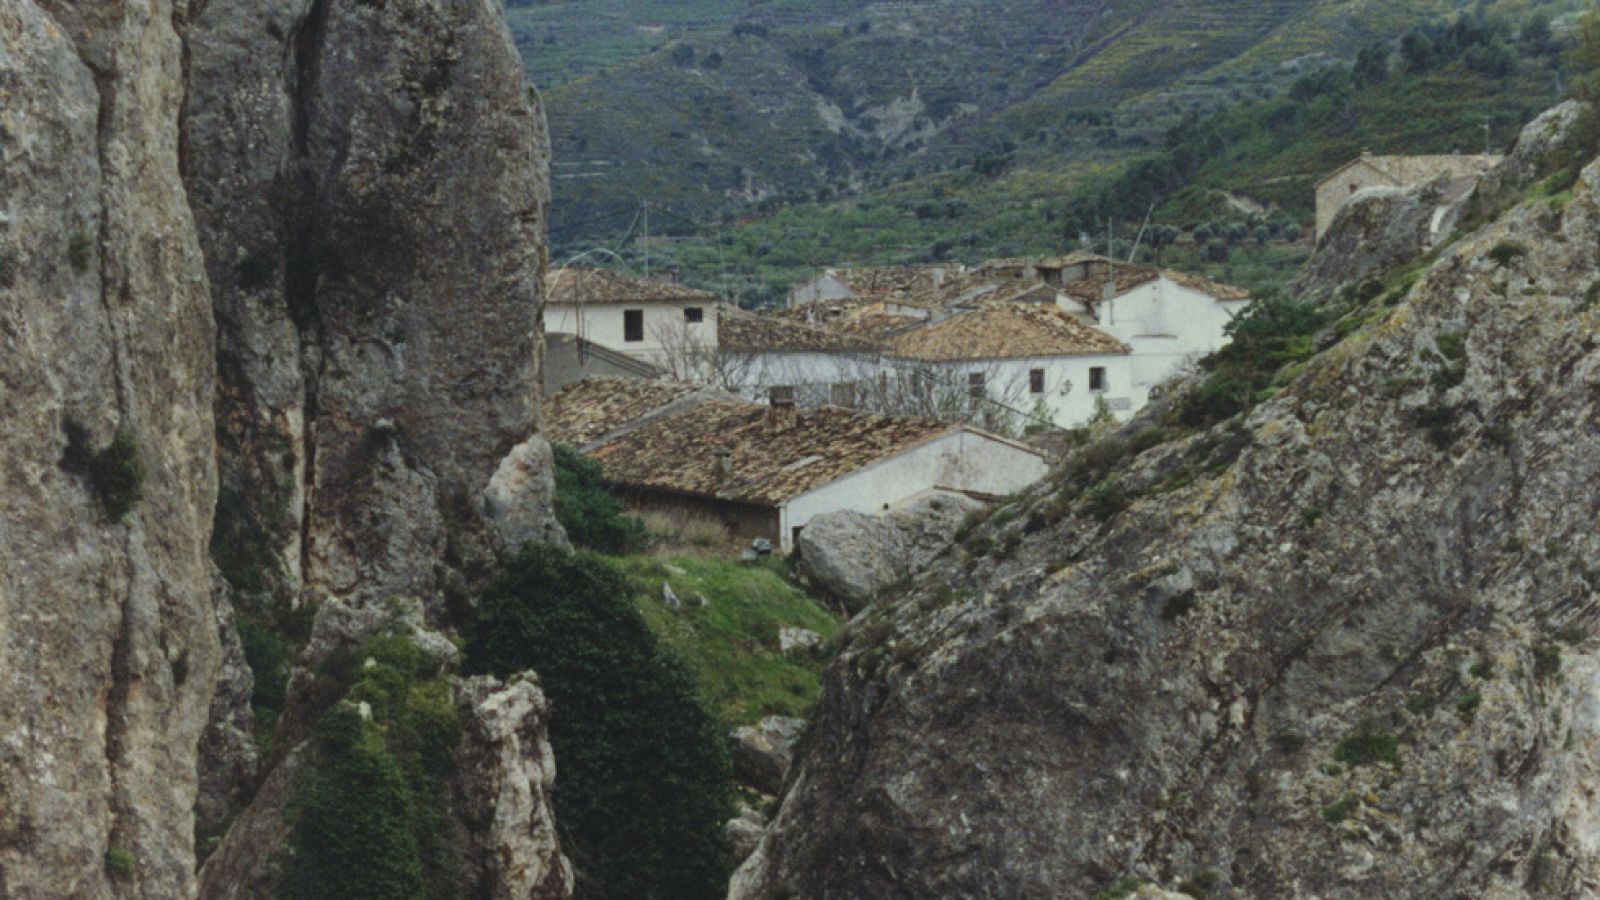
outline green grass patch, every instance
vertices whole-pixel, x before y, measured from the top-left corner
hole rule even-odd
[[[664,560],[645,557],[610,558],[635,587],[635,606],[663,643],[676,651],[692,668],[708,707],[729,727],[750,724],[767,715],[808,716],[820,692],[820,674],[825,662],[819,654],[782,655],[777,646],[781,627],[807,628],[828,640],[838,631],[841,622],[789,578],[777,560],[757,565],[691,556],[679,556]],[[662,601],[661,582],[666,581],[684,604],[681,612],[672,611]],[[700,607],[697,594],[709,602]]]
[[[1342,823],[1353,815],[1360,805],[1360,800],[1354,793],[1348,793],[1338,800],[1323,807],[1321,814],[1323,819],[1331,825],[1336,825]]]
[[[1400,739],[1375,721],[1367,720],[1358,725],[1356,729],[1337,744],[1332,754],[1334,759],[1349,766],[1368,766],[1382,763],[1397,767],[1401,764],[1399,756]]]

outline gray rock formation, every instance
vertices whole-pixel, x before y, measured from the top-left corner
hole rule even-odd
[[[1323,300],[1342,287],[1355,286],[1420,256],[1448,237],[1465,209],[1468,195],[1453,189],[1450,180],[1444,176],[1413,188],[1368,188],[1356,194],[1339,211],[1304,268],[1285,288],[1286,293],[1312,300]]]
[[[560,852],[551,800],[556,771],[553,753],[547,739],[548,704],[536,680],[529,674],[504,685],[489,677],[453,680],[455,700],[462,713],[464,736],[456,755],[455,808],[482,827],[468,827],[469,895],[494,900],[563,900],[571,896],[574,878],[572,867]]]
[[[1565,206],[1532,201],[1446,251],[1395,309],[1313,360],[1287,389],[1236,424],[1152,448],[1116,471],[1132,503],[1120,512],[1042,487],[1016,520],[984,526],[998,544],[1015,532],[1020,543],[1006,560],[950,554],[913,585],[906,600],[857,618],[828,674],[807,747],[768,835],[735,877],[730,896],[1088,897],[1131,876],[1162,885],[1207,883],[1214,897],[1587,897],[1600,881],[1600,853],[1593,842],[1600,657],[1595,643],[1600,465],[1596,272],[1600,270],[1600,168],[1588,168]],[[1165,475],[1204,452],[1210,473],[1176,486]]]
[[[738,815],[728,821],[724,827],[731,852],[736,863],[741,862],[749,857],[755,850],[765,832],[765,823],[760,813],[747,805],[741,805]]]
[[[846,511],[831,513],[816,517],[801,531],[797,543],[801,572],[815,585],[838,600],[853,613],[866,606],[879,591],[922,569],[932,558],[947,547],[966,516],[983,507],[981,503],[960,495],[939,493],[881,517]]]
[[[0,430],[0,786],[0,896],[185,898],[195,892],[195,831],[211,838],[255,787],[248,679],[227,601],[210,589],[208,547],[244,613],[327,597],[327,610],[362,610],[397,595],[421,598],[433,620],[494,554],[527,539],[560,539],[549,508],[548,454],[535,430],[547,156],[540,104],[528,89],[497,5],[478,1],[156,0],[9,0],[0,6]],[[524,871],[496,870],[515,891]],[[271,849],[240,837],[230,848]]]
[[[213,334],[205,273],[179,174],[179,114],[184,88],[170,2],[8,0],[0,6],[0,420],[0,748],[0,897],[184,897],[193,891],[196,748],[207,719],[220,653],[205,560],[216,481],[212,450]]]
[[[265,591],[271,602],[296,602],[303,593],[361,603],[397,595],[421,597],[433,605],[473,563],[528,540],[561,539],[550,512],[549,452],[535,432],[548,153],[542,111],[528,88],[498,8],[476,0],[374,4],[346,0],[221,0],[191,7],[185,18],[191,90],[186,109],[186,182],[200,224],[220,331],[219,443],[225,449],[219,527],[228,575],[236,587]]]
[[[729,747],[735,778],[742,784],[769,795],[780,793],[791,763],[796,745],[805,728],[805,720],[780,716],[764,717],[756,726],[744,726],[736,729],[729,735]]]

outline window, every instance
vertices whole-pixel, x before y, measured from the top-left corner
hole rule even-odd
[[[1093,392],[1104,392],[1108,390],[1107,375],[1106,367],[1091,367],[1089,379],[1089,389]]]
[[[1045,369],[1031,369],[1029,374],[1030,386],[1030,392],[1034,394],[1041,394],[1045,392]]]
[[[980,372],[968,373],[968,391],[970,397],[977,398],[982,398],[985,394],[986,382],[985,374]]]
[[[703,322],[704,318],[704,312],[702,308],[696,307],[684,308],[684,314],[686,323],[695,324]]]
[[[831,385],[830,394],[830,403],[834,406],[844,408],[853,408],[855,404],[855,384],[850,382],[840,382]]]
[[[640,342],[644,340],[644,310],[624,310],[624,341],[629,342]]]

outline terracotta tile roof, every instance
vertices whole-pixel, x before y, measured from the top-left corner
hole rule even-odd
[[[551,270],[546,280],[548,302],[562,305],[660,302],[699,302],[709,305],[718,302],[716,295],[709,292],[674,284],[646,279],[602,269],[566,268]]]
[[[1210,296],[1221,301],[1249,300],[1251,295],[1249,291],[1243,288],[1216,281],[1201,275],[1170,270],[1163,270],[1162,274],[1168,279],[1182,286]]]
[[[870,342],[836,329],[819,327],[787,317],[757,314],[726,307],[718,317],[718,344],[721,349],[744,353],[784,351],[805,352],[857,352],[873,349]]]
[[[843,335],[865,341],[875,347],[893,335],[918,326],[926,321],[925,317],[891,313],[879,307],[875,309],[865,309],[828,324],[829,329]]]
[[[777,410],[749,403],[712,402],[662,417],[592,449],[588,455],[602,463],[607,479],[622,485],[711,497],[772,507],[961,427],[932,420],[888,417],[839,408]],[[716,460],[726,451],[730,478],[719,478]]]
[[[1420,183],[1445,174],[1453,178],[1477,178],[1501,163],[1504,157],[1497,155],[1421,155],[1415,156],[1362,154],[1339,168],[1318,183],[1318,187],[1354,166],[1364,163],[1392,180],[1397,187]]]
[[[596,377],[571,384],[548,399],[544,408],[546,437],[553,442],[583,447],[615,431],[701,391],[698,387],[678,382],[606,377]]]
[[[986,304],[976,311],[960,314],[941,323],[916,329],[894,337],[888,343],[888,350],[897,356],[928,361],[944,361],[1114,354],[1128,354],[1131,348],[1111,336],[1081,322],[1055,305],[1003,303]]]
[[[1096,268],[1093,273],[1082,278],[1063,284],[1060,289],[1064,294],[1089,303],[1098,303],[1105,299],[1108,285],[1114,282],[1115,297],[1156,280],[1161,274],[1157,269],[1119,264],[1114,266]]]
[[[861,267],[829,270],[834,277],[857,297],[874,297],[897,292],[909,292],[932,286],[936,278],[935,267]]]

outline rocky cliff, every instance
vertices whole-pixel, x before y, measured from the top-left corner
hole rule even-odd
[[[495,554],[529,541],[563,541],[551,514],[549,453],[537,431],[537,379],[548,161],[542,107],[524,79],[497,5],[487,0],[209,0],[16,0],[0,6],[0,416],[0,466],[7,486],[0,503],[0,896],[190,896],[196,891],[195,823],[215,837],[243,808],[331,700],[308,655],[272,756],[257,760],[250,708],[251,676],[234,622],[316,612],[327,652],[362,641],[379,601],[411,598],[420,635],[443,623]],[[543,697],[460,682],[465,754],[456,793],[490,804],[467,819],[465,867],[488,894],[560,896],[568,882],[550,826]]]
[[[1209,897],[1576,897],[1600,887],[1600,853],[1592,838],[1600,658],[1591,634],[1599,608],[1595,517],[1600,508],[1600,167],[1589,167],[1568,196],[1527,201],[1449,248],[1321,337],[1328,349],[1282,377],[1283,390],[1245,415],[1199,432],[1159,426],[1084,450],[1046,486],[1003,508],[894,601],[871,608],[851,625],[772,828],[734,880],[731,897],[1081,897],[1141,881]]]

